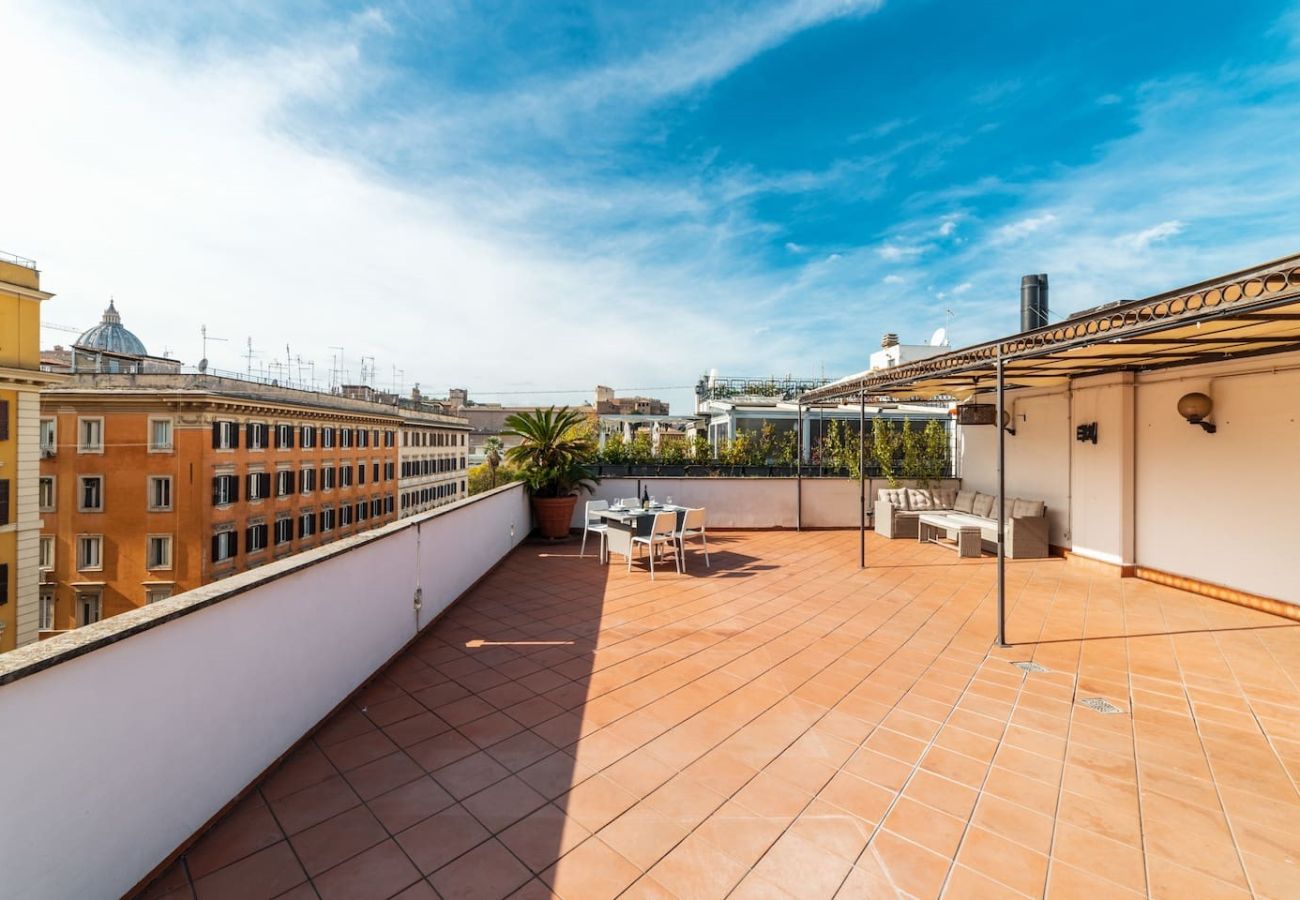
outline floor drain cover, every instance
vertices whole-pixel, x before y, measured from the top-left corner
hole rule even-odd
[[[1031,661],[1016,661],[1011,664],[1027,672],[1045,672],[1049,671],[1046,667]]]
[[[1105,714],[1118,714],[1124,712],[1121,708],[1111,703],[1103,698],[1087,698],[1078,701],[1083,705],[1098,712]]]

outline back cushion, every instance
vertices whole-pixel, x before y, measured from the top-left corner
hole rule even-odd
[[[928,491],[921,489],[910,488],[905,489],[909,510],[927,510],[933,508],[932,500]]]
[[[1012,518],[1035,517],[1042,517],[1045,513],[1045,503],[1041,501],[1016,500],[1011,512]]]
[[[933,499],[935,507],[943,509],[952,509],[954,505],[956,495],[956,491],[952,489],[939,488],[931,490],[931,495]]]
[[[879,492],[879,499],[890,504],[896,509],[907,509],[906,500],[906,492],[902,489],[881,489]]]
[[[996,498],[991,495],[981,493],[977,493],[974,500],[972,508],[972,513],[977,516],[984,517],[990,517],[992,513],[992,509]]]
[[[973,513],[973,504],[977,494],[973,491],[967,491],[963,490],[956,492],[954,500],[952,504],[952,508],[958,511],[969,513]]]

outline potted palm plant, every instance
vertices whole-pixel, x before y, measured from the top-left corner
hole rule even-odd
[[[542,538],[556,539],[568,536],[578,491],[591,489],[593,478],[585,466],[594,456],[595,447],[584,415],[566,408],[552,408],[512,414],[505,420],[506,434],[520,439],[519,445],[506,450],[506,460],[517,467],[530,492],[532,507]]]

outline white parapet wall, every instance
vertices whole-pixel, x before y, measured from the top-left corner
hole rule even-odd
[[[0,768],[0,896],[30,898],[116,897],[129,890],[246,787],[523,539],[530,529],[527,500],[521,485],[510,486],[265,566],[0,657],[0,734],[7,764]],[[73,860],[59,861],[55,847],[77,847]],[[417,587],[422,593],[422,608],[413,603]]]
[[[798,523],[798,494],[802,490],[802,528],[855,528],[859,526],[860,489],[858,480],[841,478],[803,478],[801,488],[794,477],[608,477],[601,480],[592,494],[584,494],[576,507],[572,525],[581,529],[587,500],[614,500],[640,496],[643,488],[662,503],[670,497],[676,505],[707,508],[709,528],[795,528]],[[890,486],[885,479],[868,479],[866,485],[867,510],[870,515],[878,490]],[[944,479],[941,486],[956,488],[960,482],[956,479]]]

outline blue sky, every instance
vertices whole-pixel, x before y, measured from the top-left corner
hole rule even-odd
[[[962,345],[1016,330],[1019,275],[1049,272],[1054,313],[1165,289],[1299,250],[1300,17],[1291,4],[846,2],[650,3],[417,2],[18,3],[1,13],[0,54],[47,74],[17,93],[15,120],[30,122],[29,141],[0,147],[6,172],[27,171],[0,217],[0,248],[37,258],[56,297],[44,311],[50,322],[91,325],[110,293],[151,349],[196,359],[200,323],[233,340],[210,351],[217,366],[244,369],[237,350],[252,337],[260,367],[288,354],[316,361],[318,378],[342,345],[350,374],[370,355],[382,384],[421,382],[427,392],[462,383],[482,398],[578,400],[597,381],[625,389],[661,386],[681,411],[700,373],[840,375],[860,369],[885,330],[920,343],[950,315],[953,341]]]

